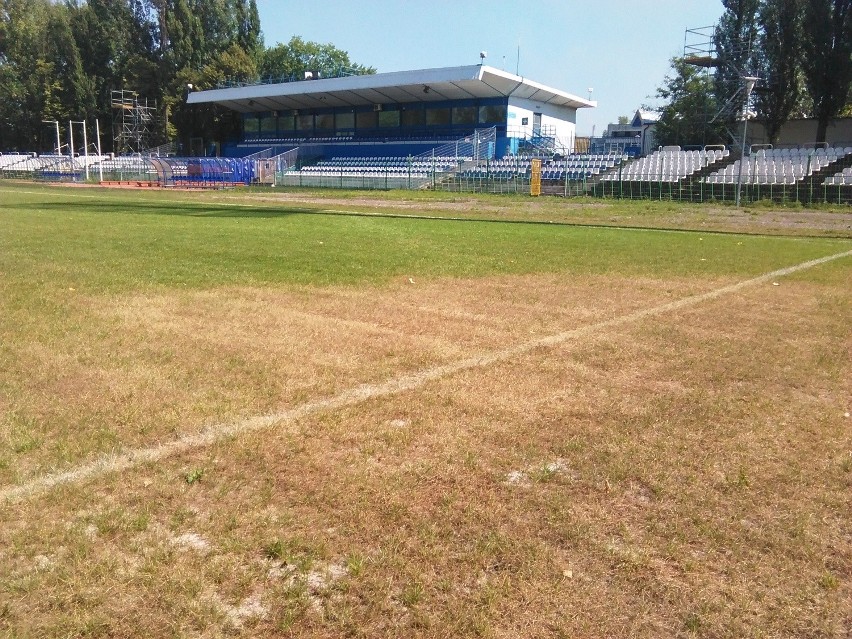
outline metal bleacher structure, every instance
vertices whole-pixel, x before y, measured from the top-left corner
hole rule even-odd
[[[264,175],[271,174],[269,160],[250,158],[180,158],[161,154],[153,151],[123,156],[91,154],[87,155],[33,154],[14,154],[0,155],[0,178],[35,180],[50,182],[97,182],[107,185],[122,185],[152,187],[224,188],[240,184],[247,185],[260,182]]]
[[[100,155],[74,156],[51,154],[0,154],[0,177],[52,181],[86,181],[159,187],[215,188],[256,184],[287,186],[366,189],[430,189],[461,192],[529,193],[533,159],[541,160],[542,193],[563,196],[581,195],[641,199],[647,198],[693,201],[732,200],[739,181],[744,201],[768,200],[852,204],[852,147],[785,148],[753,147],[743,161],[724,146],[687,150],[676,147],[664,147],[647,156],[635,159],[623,154],[508,155],[498,159],[487,153],[489,132],[484,131],[417,156],[338,156],[317,160],[300,158],[299,147],[275,155],[271,148],[242,158],[180,158],[152,153],[127,156]]]
[[[769,145],[755,145],[744,159],[721,147],[710,147],[700,150],[683,150],[678,147],[665,147],[646,157],[630,162],[617,172],[609,172],[594,189],[595,194],[608,197],[677,199],[689,201],[732,200],[739,183],[745,201],[770,200],[781,202],[796,201],[804,203],[827,202],[851,204],[852,197],[852,147],[832,147],[821,145],[815,148],[773,148]]]

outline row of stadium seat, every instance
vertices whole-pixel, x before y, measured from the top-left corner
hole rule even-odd
[[[826,178],[824,184],[828,186],[840,186],[845,185],[852,186],[852,167],[848,167],[835,174]]]
[[[652,181],[675,182],[729,156],[730,152],[726,149],[688,150],[675,150],[666,148],[629,163],[620,173],[612,173],[604,177],[605,180],[646,181]]]
[[[473,159],[469,157],[440,156],[411,158],[399,156],[367,156],[362,158],[340,157],[335,157],[328,160],[323,160],[312,166],[302,167],[301,172],[307,174],[314,174],[319,173],[332,175],[353,174],[380,174],[389,173],[398,174],[417,173],[444,172],[456,169],[463,163]]]
[[[836,147],[838,148],[800,149],[761,149],[743,161],[738,160],[721,170],[710,174],[705,180],[709,183],[735,183],[740,180],[747,184],[793,184],[852,154],[852,147]],[[836,183],[836,178],[840,176],[842,184],[845,179],[842,170],[837,174],[830,176],[832,184]],[[743,169],[740,176],[740,164]]]

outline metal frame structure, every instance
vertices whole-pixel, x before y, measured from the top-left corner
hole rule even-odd
[[[135,91],[124,90],[112,90],[111,103],[114,115],[113,127],[114,131],[115,152],[118,154],[141,153],[149,147],[153,134],[153,128],[156,122],[157,112],[156,102],[151,106],[146,98],[141,98]]]

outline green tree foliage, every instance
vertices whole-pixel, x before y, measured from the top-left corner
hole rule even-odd
[[[712,78],[697,68],[688,64],[681,59],[675,57],[672,61],[673,74],[666,77],[662,86],[658,88],[656,96],[666,103],[660,110],[660,117],[656,129],[657,140],[663,145],[675,145],[718,144],[724,140],[723,130],[719,125],[709,124],[718,109],[718,103],[714,95]]]
[[[813,103],[813,115],[818,121],[816,142],[825,140],[829,121],[843,112],[850,97],[850,85],[852,81],[852,0],[808,0],[804,11],[803,46],[802,62],[807,90]]]
[[[852,82],[852,0],[722,0],[724,12],[714,32],[713,43],[718,64],[715,70],[710,94],[719,109],[718,114],[702,113],[727,125],[729,131],[736,130],[735,123],[745,110],[742,77],[750,74],[759,78],[749,108],[765,126],[770,142],[776,140],[785,122],[794,115],[817,118],[818,124],[816,142],[825,142],[829,121],[843,114],[851,114]],[[687,113],[686,108],[702,108],[711,102],[702,95],[694,96],[695,105],[677,91],[672,91],[672,78],[668,78],[656,97],[671,101],[662,108],[664,139],[681,139],[677,131],[693,131],[689,144],[696,144],[716,134],[712,129],[702,130],[702,136],[693,124],[700,112]],[[686,84],[686,75],[679,60],[673,64],[676,77]]]
[[[321,44],[305,40],[295,35],[287,44],[280,44],[264,51],[260,58],[259,70],[261,77],[267,79],[303,79],[305,71],[318,71],[321,77],[336,77],[342,73],[362,75],[376,73],[374,68],[359,65],[351,61],[348,54],[330,44]]]
[[[765,0],[761,5],[758,16],[760,33],[757,50],[758,66],[757,76],[761,78],[754,95],[754,104],[758,115],[764,123],[769,141],[775,143],[782,126],[801,103],[801,71],[800,67],[801,47],[800,37],[803,6],[803,0]]]
[[[60,107],[59,118],[63,120],[85,118],[95,113],[95,87],[92,78],[85,73],[82,62],[81,54],[71,28],[69,12],[55,7],[50,12],[47,25],[46,56],[60,85],[58,99]]]
[[[296,38],[291,41],[293,52],[284,44],[265,50],[256,0],[0,0],[0,150],[53,148],[56,131],[41,120],[61,120],[64,139],[68,119],[98,118],[105,131],[113,118],[110,98],[115,90],[131,90],[161,108],[157,143],[177,137],[200,136],[223,139],[237,131],[235,114],[216,108],[189,110],[184,103],[186,83],[209,89],[231,81],[258,82],[262,64],[272,76],[293,75],[310,68],[331,74],[344,67],[359,74],[375,70],[352,63],[345,51]],[[104,136],[105,148],[110,149],[108,133]]]
[[[55,119],[62,115],[60,104],[62,87],[56,75],[53,62],[48,59],[46,28],[53,12],[60,9],[46,0],[3,0],[4,29],[4,54],[0,62],[0,142],[4,147],[22,150],[38,148],[43,128],[42,119]]]
[[[226,140],[239,134],[241,122],[239,114],[231,110],[214,105],[188,106],[181,97],[170,97],[174,123],[179,130],[192,131],[193,136],[216,140]],[[254,59],[235,42],[225,51],[211,59],[210,63],[198,70],[185,69],[177,75],[177,82],[183,86],[191,84],[195,87],[214,87],[229,81],[249,81],[256,78],[256,65]]]

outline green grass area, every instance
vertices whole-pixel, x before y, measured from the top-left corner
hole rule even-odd
[[[0,211],[0,268],[6,287],[23,286],[29,290],[74,289],[91,293],[180,286],[209,287],[238,284],[378,284],[400,276],[434,277],[546,272],[710,276],[748,276],[834,252],[850,245],[848,241],[595,228],[534,224],[503,224],[492,221],[457,221],[337,215],[302,206],[226,202],[211,195],[57,189],[52,188],[4,189],[0,193],[5,203]]]

